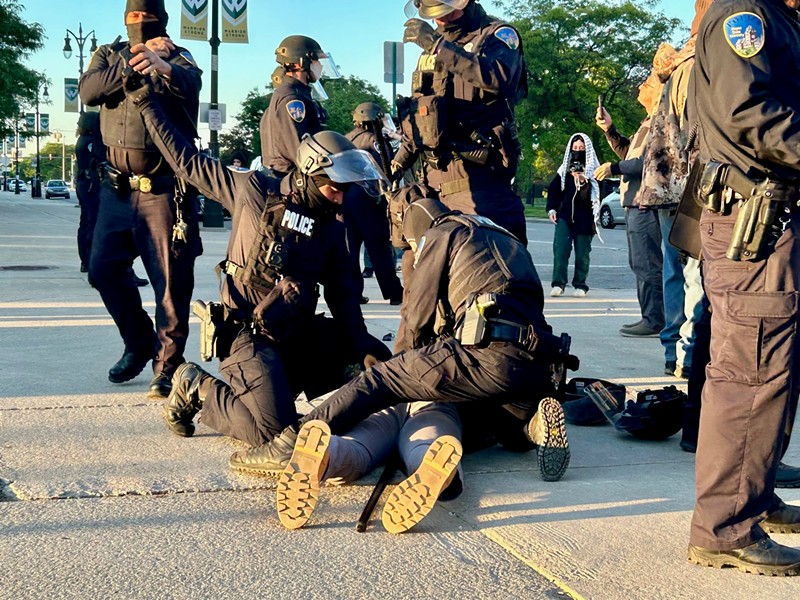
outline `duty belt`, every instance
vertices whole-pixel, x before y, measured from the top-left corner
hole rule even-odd
[[[487,329],[486,340],[490,342],[494,341],[503,342],[512,342],[527,346],[530,340],[530,328],[527,326],[523,326],[500,320],[489,320],[487,324]]]
[[[154,176],[146,175],[126,174],[108,165],[104,165],[107,179],[114,189],[122,193],[133,191],[140,191],[144,193],[161,193],[158,191],[154,191],[154,188],[174,187],[175,179],[173,175],[168,175]]]

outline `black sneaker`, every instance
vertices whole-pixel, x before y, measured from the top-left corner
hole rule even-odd
[[[658,337],[660,332],[647,326],[644,322],[632,327],[621,329],[619,334],[625,337],[648,338]]]
[[[676,370],[677,364],[676,360],[669,360],[665,362],[664,373],[666,375],[674,375]]]

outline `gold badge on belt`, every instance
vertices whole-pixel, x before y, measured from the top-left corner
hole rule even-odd
[[[152,181],[147,177],[139,177],[139,190],[142,192],[147,193],[151,192],[152,188]]]

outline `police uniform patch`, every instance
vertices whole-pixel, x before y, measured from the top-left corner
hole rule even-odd
[[[472,52],[474,47],[474,46],[473,42],[467,42],[469,43],[465,44],[464,49],[466,52]]]
[[[304,103],[300,100],[294,100],[287,103],[286,108],[290,116],[295,122],[300,123],[303,121],[306,115],[306,109]]]
[[[765,44],[765,30],[764,23],[759,15],[749,12],[739,12],[728,17],[723,24],[724,31],[727,41],[736,54],[743,58],[751,58],[757,54]]]
[[[196,67],[197,65],[190,52],[186,51],[183,51],[178,54],[193,66]]]
[[[515,50],[519,48],[520,40],[516,31],[511,26],[503,26],[496,31],[494,35],[506,44],[510,49]]]

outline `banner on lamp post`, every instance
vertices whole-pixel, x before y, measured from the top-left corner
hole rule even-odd
[[[208,38],[207,32],[208,14],[208,0],[181,0],[181,29],[180,38],[185,39],[206,41]]]
[[[65,95],[65,106],[64,111],[66,112],[79,113],[78,79],[74,78],[65,78],[65,85],[64,89]]]
[[[49,114],[41,113],[40,116],[40,123],[39,121],[40,128],[40,132],[45,133],[45,134],[49,133]]]
[[[228,43],[248,43],[247,16],[247,0],[221,0],[222,10],[222,32],[221,41]]]
[[[36,117],[35,113],[25,113],[25,127],[28,132],[35,132]]]

